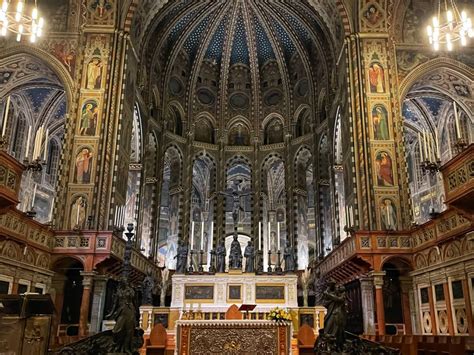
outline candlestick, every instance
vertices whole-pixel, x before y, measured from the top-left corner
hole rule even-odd
[[[279,252],[280,248],[280,222],[277,222],[277,249]]]
[[[456,101],[453,101],[453,105],[455,120],[455,122],[456,136],[458,140],[462,138],[461,137],[460,123],[457,109],[457,105]]]
[[[194,221],[192,221],[191,229],[191,233],[190,244],[191,250],[193,250],[194,242]]]
[[[4,115],[3,122],[2,132],[2,136],[5,136],[7,126],[9,111],[10,105],[10,101],[11,99],[9,95],[7,98]]]
[[[260,221],[259,220],[258,229],[258,240],[259,240],[258,244],[258,248],[259,250],[263,249],[261,247],[261,226],[262,222]]]
[[[204,250],[204,221],[202,221],[201,224],[201,248],[199,249]]]
[[[440,145],[438,133],[437,128],[435,128],[435,139],[436,149],[436,153],[437,157],[436,158],[440,160],[441,158]]]
[[[350,227],[354,225],[354,221],[353,210],[352,206],[349,206],[349,217]]]
[[[47,155],[48,142],[49,134],[49,129],[46,130],[45,140],[44,149],[43,159],[46,163]]]
[[[29,149],[30,145],[31,133],[32,127],[30,124],[28,131],[26,146],[25,157],[25,159],[27,159],[29,154]]]
[[[420,157],[420,162],[423,162],[424,161],[423,152],[423,148],[422,144],[421,135],[419,131],[418,134],[418,141]]]

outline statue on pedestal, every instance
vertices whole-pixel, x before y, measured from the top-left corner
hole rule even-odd
[[[177,255],[174,257],[177,258],[176,274],[184,274],[186,271],[188,252],[188,248],[187,246],[181,238],[178,242]]]
[[[251,241],[248,241],[248,245],[246,247],[244,251],[244,255],[246,259],[246,261],[245,272],[246,272],[250,273],[255,272],[255,251],[254,246],[253,246]]]
[[[295,256],[294,249],[291,245],[291,243],[288,239],[286,242],[286,246],[284,250],[285,270],[287,272],[292,272],[294,271],[296,266],[295,263]]]
[[[150,271],[148,271],[148,272],[144,279],[142,283],[142,305],[152,305],[153,303],[153,291],[155,287],[155,282],[153,276],[152,276]]]
[[[217,260],[217,264],[216,268],[218,273],[224,273],[225,271],[225,264],[226,250],[223,242],[221,241],[219,245],[217,246],[216,251]]]
[[[240,244],[238,240],[238,236],[236,232],[234,232],[233,239],[231,246],[229,258],[229,268],[232,269],[241,269],[242,267],[242,253]]]

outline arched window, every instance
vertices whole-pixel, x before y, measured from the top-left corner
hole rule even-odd
[[[234,146],[245,146],[250,144],[250,136],[247,128],[242,124],[237,124],[230,129],[229,136],[229,145]]]
[[[305,108],[307,109],[302,110],[298,116],[296,123],[295,130],[295,137],[298,137],[303,136],[311,132],[311,124],[310,119],[311,121],[310,113],[309,109]]]
[[[280,119],[276,118],[272,118],[267,124],[265,128],[264,137],[264,144],[271,144],[280,143],[284,141],[284,136],[283,125]]]
[[[215,141],[214,136],[214,128],[212,124],[208,119],[205,118],[199,119],[196,124],[195,137],[194,137],[196,141],[214,144]]]

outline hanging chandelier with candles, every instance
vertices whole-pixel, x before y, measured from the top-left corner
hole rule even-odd
[[[36,0],[31,1],[29,4],[27,0],[3,0],[0,10],[0,35],[5,37],[9,33],[16,35],[16,39],[19,43],[24,36],[29,38],[32,43],[36,42],[37,38],[42,36],[44,23],[44,19],[39,16]]]
[[[429,38],[429,42],[436,51],[440,49],[440,45],[445,45],[448,51],[452,51],[455,42],[460,41],[461,46],[466,46],[468,42],[468,38],[474,37],[474,30],[471,20],[465,10],[460,12],[454,0],[438,0],[438,11],[432,20],[432,25],[427,25],[427,33]]]

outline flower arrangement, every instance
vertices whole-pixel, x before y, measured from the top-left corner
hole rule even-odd
[[[290,313],[284,309],[282,309],[278,307],[277,307],[269,311],[268,318],[268,319],[273,320],[279,322],[291,322],[292,318]]]

